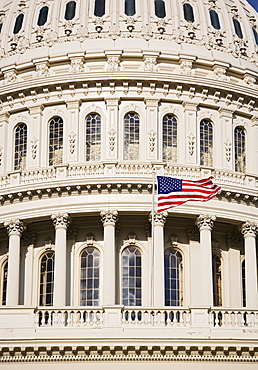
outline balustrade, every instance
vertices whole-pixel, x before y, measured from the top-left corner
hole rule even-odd
[[[226,329],[226,328],[230,329],[237,328],[258,328],[258,311],[243,309],[237,310],[237,309],[213,308],[209,314],[209,323],[211,327]]]

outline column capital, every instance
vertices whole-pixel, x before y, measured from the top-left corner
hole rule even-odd
[[[195,223],[200,230],[201,231],[207,229],[205,230],[210,230],[212,229],[214,225],[214,221],[216,220],[216,216],[212,215],[204,214],[202,214],[198,216]]]
[[[239,228],[241,232],[242,233],[244,238],[249,237],[256,237],[258,229],[257,223],[249,221],[247,221],[241,225],[240,226]]]
[[[162,212],[154,212],[154,225],[164,226],[165,225],[168,214],[167,210]],[[149,221],[152,222],[152,211],[149,215]]]
[[[18,219],[14,220],[6,221],[4,224],[7,230],[8,236],[14,235],[18,235],[21,236],[23,232],[26,228],[26,224],[22,221]]]
[[[60,228],[67,229],[70,223],[70,218],[68,213],[57,213],[59,214],[55,214],[51,215],[51,218],[55,227],[55,229]]]
[[[118,213],[115,209],[114,211],[102,211],[100,212],[101,220],[103,224],[104,227],[108,225],[116,226],[115,225],[118,219]]]

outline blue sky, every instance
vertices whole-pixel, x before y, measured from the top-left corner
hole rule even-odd
[[[248,1],[256,10],[257,12],[258,10],[258,0],[248,0]]]

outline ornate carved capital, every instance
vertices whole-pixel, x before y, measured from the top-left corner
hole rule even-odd
[[[155,212],[154,215],[154,225],[164,226],[165,225],[168,214],[168,212],[166,211],[162,212]],[[149,221],[152,222],[152,211],[149,215]]]
[[[102,211],[100,212],[101,220],[102,222],[104,227],[108,225],[116,226],[115,225],[118,219],[118,212],[116,211]]]
[[[249,221],[246,221],[245,223],[240,226],[240,230],[244,237],[256,237],[258,229],[257,223]]]
[[[216,216],[212,215],[205,214],[201,214],[201,215],[197,217],[196,222],[195,222],[197,226],[200,230],[207,229],[211,230],[212,229],[214,225],[214,221],[216,220]]]
[[[26,224],[22,221],[18,219],[17,220],[13,220],[5,222],[4,225],[7,229],[8,236],[14,235],[18,235],[21,236],[23,232],[26,228]]]
[[[59,228],[65,228],[65,229],[69,226],[70,222],[70,218],[68,214],[69,213],[60,213],[58,214],[53,214],[51,217],[51,218],[56,229]]]

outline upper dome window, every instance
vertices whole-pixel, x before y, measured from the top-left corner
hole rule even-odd
[[[189,3],[185,3],[184,5],[183,3],[184,18],[187,22],[192,23],[195,21],[194,16],[193,8]]]
[[[105,0],[95,0],[95,4],[94,15],[98,17],[102,17],[105,13]]]
[[[63,17],[67,20],[72,20],[74,18],[75,14],[76,7],[76,3],[75,1],[71,1],[66,4],[65,17]]]
[[[19,14],[17,18],[16,19],[13,31],[14,34],[18,34],[22,27],[24,16],[24,14]]]
[[[37,23],[38,26],[42,26],[47,22],[48,12],[49,8],[46,6],[45,6],[41,8],[39,12],[39,15]]]
[[[256,29],[254,28],[252,28],[254,36],[255,41],[257,46],[258,46],[258,34]]]
[[[166,14],[165,3],[163,0],[156,0],[154,1],[155,7],[155,15],[160,18],[165,18]]]
[[[221,28],[218,14],[216,11],[212,10],[209,11],[211,23],[213,27],[214,28],[218,30]]]
[[[236,35],[241,39],[243,39],[243,35],[240,23],[236,18],[233,18],[233,22]]]
[[[125,0],[125,13],[127,16],[131,16],[135,15],[136,12],[135,7],[135,0]]]

